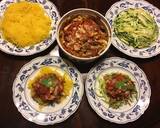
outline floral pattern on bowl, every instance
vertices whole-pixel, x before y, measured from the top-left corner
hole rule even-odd
[[[56,26],[59,19],[60,18],[59,13],[55,5],[51,2],[47,0],[29,0],[27,1],[35,2],[39,3],[45,10],[47,14],[51,17],[52,21],[52,29],[48,38],[41,42],[32,46],[28,46],[24,48],[19,48],[3,39],[1,33],[0,36],[0,50],[8,54],[19,56],[27,56],[35,54],[43,51],[49,47],[55,40],[56,36]],[[9,5],[9,4],[14,3],[19,1],[15,0],[2,0],[0,3],[0,17],[2,17],[5,10]]]
[[[71,116],[78,108],[82,98],[84,90],[83,83],[82,78],[81,80],[81,75],[78,70],[73,67],[70,66],[65,63],[64,62],[60,57],[49,56],[45,56],[43,57],[39,57],[35,59],[23,66],[17,75],[15,81],[14,79],[13,88],[13,99],[14,103],[18,110],[23,116],[25,118],[30,121],[40,125],[49,125],[62,122]],[[32,75],[32,73],[36,71],[43,66],[55,66],[60,68],[65,71],[69,73],[70,76],[73,81],[73,84],[72,95],[69,100],[61,109],[57,109],[56,111],[52,112],[42,112],[38,111],[31,106],[26,97],[25,93],[25,89],[26,83],[30,75]]]
[[[87,79],[85,85],[86,94],[88,99],[89,103],[95,112],[101,117],[106,120],[119,124],[123,124],[137,120],[145,111],[148,107],[150,102],[151,91],[149,83],[145,74],[136,64],[128,60],[122,58],[116,57],[113,57],[106,59],[96,66],[92,68],[88,74]],[[105,105],[103,105],[99,98],[96,94],[95,89],[95,83],[97,78],[100,73],[106,70],[110,69],[111,68],[117,68],[128,71],[129,72],[133,75],[138,83],[139,93],[138,99],[137,103],[127,110],[121,111],[112,111],[112,109],[108,109]]]
[[[160,53],[160,33],[157,40],[156,42],[155,42],[149,47],[141,49],[138,49],[131,46],[126,45],[126,44],[119,40],[117,36],[115,35],[113,25],[114,20],[116,17],[120,12],[130,8],[142,8],[148,12],[149,12],[151,16],[153,16],[158,26],[159,29],[160,27],[160,10],[156,7],[144,0],[122,0],[118,2],[117,2],[111,6],[111,7],[107,12],[105,16],[108,21],[112,27],[112,41],[111,41],[114,46],[115,47],[120,51],[130,56],[138,58],[149,58],[155,56]]]

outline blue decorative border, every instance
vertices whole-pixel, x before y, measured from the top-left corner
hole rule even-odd
[[[128,60],[121,58],[116,57],[112,57],[107,59],[106,59],[96,66],[90,70],[90,71],[86,80],[85,87],[87,97],[90,104],[93,109],[98,115],[104,119],[114,123],[123,124],[137,120],[144,112],[148,107],[150,102],[151,91],[149,83],[145,74],[136,64]],[[108,68],[115,68],[113,67],[118,68],[116,67],[124,69],[131,73],[136,79],[138,83],[139,91],[139,98],[136,105],[132,108],[127,111],[121,112],[115,112],[111,111],[103,106],[99,100],[94,90],[94,88],[97,76],[103,71],[104,71]]]
[[[47,14],[51,17],[52,21],[52,29],[48,38],[41,42],[35,45],[26,47],[24,48],[19,48],[12,44],[4,40],[1,33],[0,34],[0,50],[8,54],[19,56],[27,56],[35,54],[40,52],[46,49],[55,41],[56,35],[56,29],[57,23],[60,18],[59,13],[55,5],[49,1],[47,0],[27,0],[29,1],[39,3],[45,9]],[[2,0],[0,3],[0,17],[3,17],[3,14],[5,10],[9,5],[9,4],[14,3],[19,1],[17,0]]]
[[[44,125],[48,125],[58,123],[63,121],[70,117],[73,113],[77,110],[82,98],[84,89],[83,86],[83,82],[81,78],[81,76],[78,70],[73,67],[67,67],[70,65],[65,64],[63,60],[59,57],[56,57],[46,56],[44,57],[39,57],[33,60],[22,67],[20,71],[17,75],[15,80],[13,84],[13,97],[14,103],[16,106],[19,112],[28,120],[37,124]],[[32,108],[28,102],[27,101],[24,90],[25,88],[25,83],[26,83],[29,76],[38,69],[44,65],[47,66],[56,66],[68,72],[73,81],[73,92],[71,98],[67,104],[62,109],[55,112],[49,113],[43,113],[39,112]],[[37,117],[40,116],[41,116],[41,120]]]
[[[125,10],[129,8],[142,8],[151,14],[151,16],[153,16],[159,28],[160,28],[160,10],[151,4],[144,0],[122,0],[118,2],[117,2],[111,6],[111,7],[107,12],[105,16],[108,21],[110,24],[112,28],[112,43],[117,49],[126,54],[129,56],[135,57],[138,58],[149,58],[155,56],[160,53],[160,33],[157,42],[153,43],[150,47],[141,49],[134,48],[131,46],[129,46],[124,43],[118,39],[114,32],[113,22],[116,17],[120,12]]]

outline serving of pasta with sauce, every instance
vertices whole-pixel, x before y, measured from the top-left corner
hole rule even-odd
[[[36,101],[40,106],[45,106],[54,103],[61,103],[62,100],[66,97],[70,95],[70,91],[72,88],[73,83],[72,80],[68,74],[57,67],[51,67],[45,66],[41,68],[40,68],[38,72],[34,77],[33,79],[29,79],[27,86],[31,93],[31,96],[35,102]]]

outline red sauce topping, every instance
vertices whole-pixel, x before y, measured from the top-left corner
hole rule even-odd
[[[80,57],[84,57],[85,58],[97,56],[105,49],[107,45],[108,37],[106,30],[104,29],[104,25],[101,23],[96,21],[96,18],[85,15],[86,16],[77,16],[67,22],[61,30],[60,33],[60,41],[62,45],[62,46],[65,50],[73,55]]]
[[[32,90],[32,95],[33,99],[35,99],[38,103],[41,99],[41,102],[45,103],[54,102],[52,101],[57,102],[59,102],[63,92],[64,88],[64,82],[61,78],[56,75],[52,73],[48,74],[46,74],[35,81],[32,86],[33,87]]]

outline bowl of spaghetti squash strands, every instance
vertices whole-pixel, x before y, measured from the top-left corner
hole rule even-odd
[[[5,8],[0,11],[1,16],[0,27],[1,40],[0,49],[5,52],[9,54],[18,55],[22,56],[31,55],[42,51],[49,47],[54,41],[55,39],[55,29],[58,18],[59,20],[59,15],[57,10],[56,8],[51,2],[47,1],[39,1],[35,2],[31,1],[23,1],[19,2],[13,1],[7,1],[9,2],[2,1],[0,4]]]

